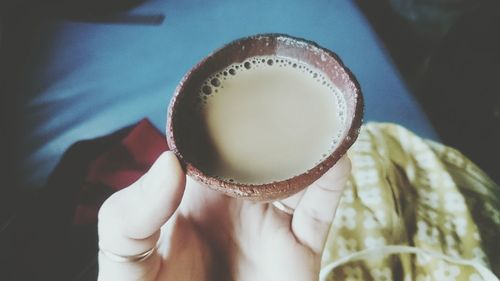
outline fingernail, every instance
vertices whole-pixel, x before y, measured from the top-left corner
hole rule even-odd
[[[351,161],[347,156],[343,156],[339,161],[322,176],[316,181],[317,185],[323,188],[328,189],[338,189],[340,185],[344,185],[346,181],[350,174],[351,168]]]

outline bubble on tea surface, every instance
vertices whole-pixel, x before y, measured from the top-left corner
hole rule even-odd
[[[250,61],[249,63],[248,61],[244,63],[245,70],[246,69],[250,69],[251,67]]]
[[[229,74],[234,75],[236,74],[236,70],[232,68],[228,70]]]
[[[209,86],[205,85],[204,87],[203,85],[202,92],[206,95],[210,95],[212,92],[212,88]]]
[[[219,87],[221,83],[219,79],[218,78],[215,78],[211,79],[211,84],[216,87]]]
[[[267,62],[267,63],[269,66],[273,65],[274,61],[272,59],[268,59]]]

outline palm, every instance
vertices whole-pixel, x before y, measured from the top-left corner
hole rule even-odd
[[[158,280],[303,280],[313,280],[318,273],[320,256],[299,242],[291,230],[291,216],[277,210],[269,204],[234,199],[200,186],[193,182],[189,182],[182,202],[174,223],[168,226],[171,230],[166,230],[172,235],[166,235],[170,245],[184,245],[180,247],[171,247],[165,251],[158,251],[164,257]],[[183,256],[196,257],[187,264],[185,260],[170,258]],[[279,272],[279,276],[271,275]]]
[[[174,154],[166,151],[140,180],[110,197],[102,206],[99,213],[99,242],[101,249],[99,260],[99,280],[218,280],[244,280],[314,280],[319,276],[320,257],[332,219],[350,168],[348,159],[342,160],[304,192],[292,216],[276,209],[270,204],[231,198],[202,186],[188,178],[188,182]],[[150,253],[158,239],[160,244],[155,254],[142,261],[134,259],[140,253]],[[115,256],[127,258],[127,262]]]

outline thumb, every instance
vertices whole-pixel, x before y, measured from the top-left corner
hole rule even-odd
[[[142,253],[154,247],[159,237],[161,227],[173,214],[179,206],[185,187],[185,175],[175,155],[171,152],[164,152],[156,161],[147,173],[130,186],[114,194],[106,200],[99,211],[98,230],[100,248],[118,255],[130,256]]]

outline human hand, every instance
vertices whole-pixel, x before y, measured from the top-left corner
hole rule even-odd
[[[345,157],[309,187],[300,193],[280,202],[296,210],[291,215],[279,210],[271,204],[232,198],[205,187],[185,176],[177,159],[172,152],[164,152],[149,171],[134,184],[112,195],[102,206],[99,213],[99,243],[101,250],[99,254],[99,280],[196,280],[236,280],[241,281],[248,280],[271,281],[284,280],[309,281],[318,279],[320,268],[321,254],[343,189],[351,168],[349,159]],[[131,256],[146,252],[158,243],[158,249],[143,261],[117,262],[114,255]]]

